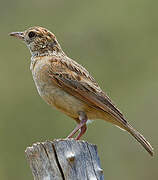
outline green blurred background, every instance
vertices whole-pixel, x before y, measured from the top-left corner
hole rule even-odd
[[[68,55],[87,68],[95,78],[101,86],[113,100],[129,120],[151,143],[155,149],[155,155],[152,159],[145,151],[131,136],[108,123],[98,120],[90,124],[84,139],[97,145],[104,173],[107,180],[150,180],[158,180],[158,159],[157,155],[158,141],[158,135],[157,131],[158,121],[158,21],[158,1],[140,0],[100,0],[96,1],[70,0],[47,0],[43,1],[39,0],[16,0],[12,1],[8,0],[1,0],[0,11],[0,49],[1,54],[0,59],[0,80],[1,84],[0,89],[1,100],[0,107],[1,111],[0,116],[0,180],[7,180],[11,179],[18,180],[24,180],[33,179],[32,175],[25,157],[24,150],[34,142],[66,137],[75,126],[75,122],[66,116],[48,106],[39,96],[35,87],[29,67],[30,63],[30,53],[23,43],[8,36],[8,33],[14,31],[21,31],[33,26],[37,25],[45,27],[54,32],[63,49]]]

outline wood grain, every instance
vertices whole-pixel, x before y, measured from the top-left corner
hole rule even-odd
[[[97,147],[84,141],[77,141],[73,139],[59,139],[61,140],[48,141],[40,143],[35,143],[32,147],[28,147],[25,152],[31,168],[34,178],[34,180],[104,180],[103,170],[101,169],[100,162],[97,152]]]

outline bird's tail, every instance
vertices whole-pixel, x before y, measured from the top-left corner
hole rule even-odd
[[[126,127],[125,129],[139,142],[147,151],[152,157],[153,155],[153,149],[149,142],[142,136],[144,135],[142,135],[136,130],[128,123],[127,122]]]

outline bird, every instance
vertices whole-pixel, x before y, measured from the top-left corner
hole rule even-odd
[[[77,125],[71,133],[66,138],[72,138],[76,135],[76,140],[79,140],[84,133],[86,132],[87,128],[87,124],[88,120],[102,119],[115,125],[126,131],[132,135],[146,150],[153,157],[153,149],[149,142],[136,130],[132,127],[123,114],[116,106],[103,90],[100,87],[96,81],[88,71],[82,66],[72,59],[68,57],[62,49],[60,45],[57,40],[56,36],[50,31],[45,28],[38,26],[34,26],[36,27],[31,27],[21,32],[13,32],[9,35],[19,39],[23,41],[27,46],[30,51],[31,55],[31,61],[30,68],[36,86],[39,94],[46,103],[62,112],[76,121]]]

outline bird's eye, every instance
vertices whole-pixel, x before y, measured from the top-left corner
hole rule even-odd
[[[36,33],[32,31],[31,30],[28,34],[29,38],[32,38],[36,36]]]

